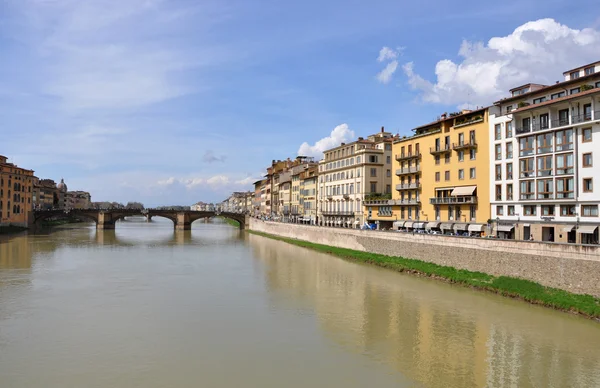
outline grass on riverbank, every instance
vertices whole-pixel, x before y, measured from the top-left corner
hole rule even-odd
[[[329,254],[346,259],[364,263],[372,264],[402,272],[406,272],[439,279],[469,287],[489,291],[513,298],[521,299],[534,304],[539,304],[559,310],[578,314],[600,321],[600,299],[589,295],[574,294],[563,290],[543,286],[537,283],[522,279],[504,276],[494,276],[483,273],[457,269],[453,267],[442,266],[424,261],[393,256],[389,256],[313,243],[305,241],[282,237],[260,232],[250,231],[251,233]]]
[[[234,220],[224,217],[218,217],[220,218],[225,222],[230,225],[235,227],[239,228],[240,225],[238,221]]]
[[[86,222],[86,221],[75,219],[59,219],[55,220],[46,220],[42,221],[42,226],[44,227],[57,226],[69,224]]]
[[[10,225],[8,226],[0,226],[0,234],[10,234],[19,233],[24,231],[28,229],[27,228],[16,226]]]

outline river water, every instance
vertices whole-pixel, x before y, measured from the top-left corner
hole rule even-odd
[[[118,223],[114,231],[96,231],[92,224],[35,235],[23,235],[0,240],[0,387],[351,387],[600,387],[600,324],[591,321],[501,297],[365,265],[361,265],[243,232],[224,223],[194,223],[192,231],[174,232],[170,221],[157,219],[150,223],[130,220]]]

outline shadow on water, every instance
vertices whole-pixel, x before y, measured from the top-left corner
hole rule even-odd
[[[404,375],[429,387],[478,387],[489,386],[600,387],[600,328],[597,323],[517,301],[383,269],[351,262],[255,235],[248,235],[247,239],[256,259],[264,266],[265,281],[274,305],[283,308],[311,309],[324,334],[335,342],[358,353],[369,355],[391,365]]]

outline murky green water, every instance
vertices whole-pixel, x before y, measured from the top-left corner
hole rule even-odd
[[[129,221],[119,223],[115,231],[96,231],[92,226],[0,240],[0,387],[461,387],[600,387],[600,325],[580,318],[488,294],[353,263],[242,232],[227,225],[196,222],[191,232],[174,232],[170,221],[156,220],[151,223]]]

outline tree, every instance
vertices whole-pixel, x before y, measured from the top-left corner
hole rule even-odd
[[[143,204],[139,202],[128,202],[125,207],[127,209],[135,209],[142,210],[145,208]]]

